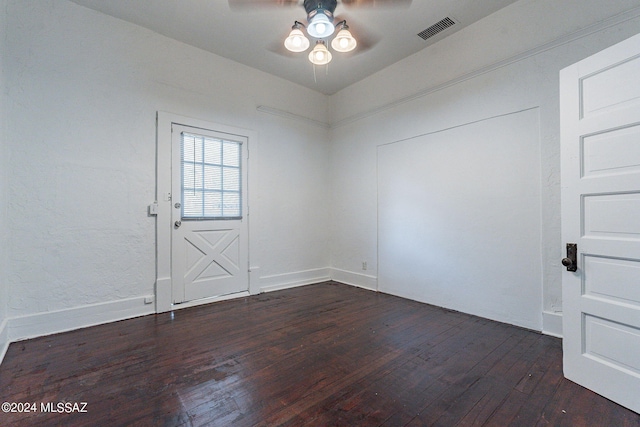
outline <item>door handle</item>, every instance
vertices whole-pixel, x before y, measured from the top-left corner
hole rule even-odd
[[[179,228],[181,226],[181,222],[180,220],[176,220],[174,224],[176,228]]]
[[[566,257],[562,259],[562,265],[564,265],[568,271],[574,272],[577,271],[577,244],[573,243],[566,243]]]

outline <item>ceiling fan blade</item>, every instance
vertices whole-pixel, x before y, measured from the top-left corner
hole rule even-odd
[[[404,7],[406,8],[410,6],[413,0],[341,0],[342,4],[347,7]]]
[[[228,0],[228,3],[231,9],[245,9],[254,7],[258,7],[289,6],[298,6],[301,2],[298,0]]]

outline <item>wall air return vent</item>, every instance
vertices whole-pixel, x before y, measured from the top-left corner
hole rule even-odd
[[[427,40],[449,28],[453,26],[456,22],[451,18],[448,17],[441,20],[433,25],[429,27],[417,34],[420,37],[424,40]]]

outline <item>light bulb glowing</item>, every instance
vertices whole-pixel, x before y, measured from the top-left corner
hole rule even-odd
[[[325,38],[330,36],[334,33],[335,29],[333,22],[333,15],[329,11],[322,9],[318,9],[318,10],[309,17],[308,18],[309,24],[307,31],[309,35],[315,38]]]
[[[332,57],[331,53],[328,50],[323,40],[319,40],[314,48],[309,55],[309,60],[315,65],[326,65],[331,61]]]
[[[354,50],[357,45],[356,39],[352,36],[345,23],[342,28],[338,33],[331,43],[333,49],[338,52],[348,52]]]
[[[284,44],[286,48],[290,51],[295,52],[300,52],[304,51],[308,48],[310,43],[308,39],[304,35],[301,30],[294,25],[294,26],[288,37],[285,39]]]

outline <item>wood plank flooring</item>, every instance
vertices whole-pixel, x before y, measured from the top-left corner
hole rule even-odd
[[[561,340],[515,327],[383,294],[329,282],[114,323],[11,344],[0,369],[0,402],[35,403],[35,413],[0,413],[0,426],[98,426],[281,426],[640,426],[640,416],[563,378]],[[85,412],[64,412],[85,401]],[[57,409],[60,401],[63,413],[42,411],[42,405]]]

